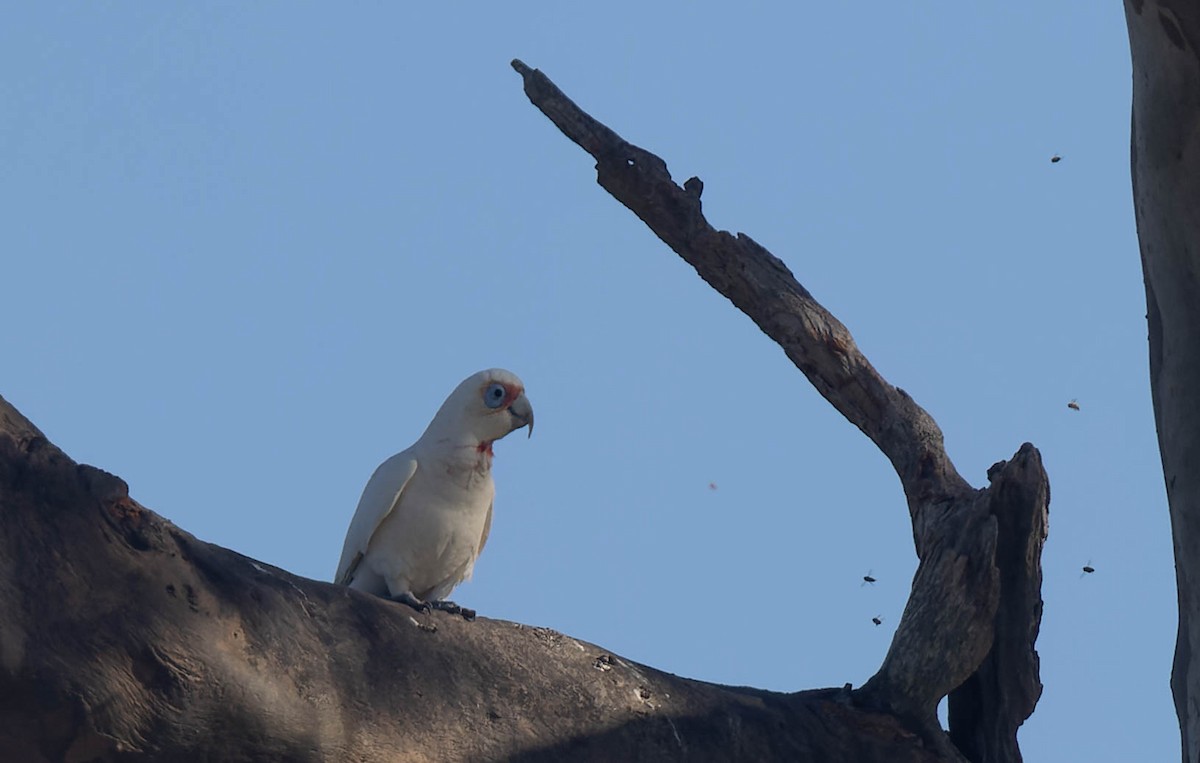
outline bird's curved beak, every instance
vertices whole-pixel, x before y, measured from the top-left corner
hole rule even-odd
[[[529,435],[531,438],[534,422],[534,414],[531,404],[523,392],[510,405],[508,409],[514,420],[513,430],[526,426],[529,428]]]

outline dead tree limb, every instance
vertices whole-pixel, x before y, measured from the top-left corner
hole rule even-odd
[[[602,187],[639,217],[653,232],[774,340],[821,394],[880,448],[899,475],[908,502],[920,564],[909,601],[880,671],[855,696],[860,703],[895,713],[925,730],[926,740],[940,749],[944,741],[935,715],[938,702],[953,690],[951,736],[969,758],[982,761],[1020,760],[1015,731],[1032,712],[1041,691],[1035,642],[1041,618],[1041,551],[1047,528],[1049,485],[1036,448],[1024,444],[1011,463],[999,463],[988,473],[993,485],[977,492],[959,474],[946,454],[939,426],[908,394],[885,381],[859,350],[845,326],[819,304],[779,259],[745,235],[715,230],[704,217],[701,202],[702,182],[694,177],[677,186],[661,158],[629,142],[582,110],[542,73],[514,59],[528,98],[569,138],[596,159],[597,180]]]

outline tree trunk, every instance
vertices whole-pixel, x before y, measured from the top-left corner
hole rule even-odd
[[[1135,211],[1147,299],[1151,391],[1173,532],[1177,574],[1179,625],[1171,683],[1182,734],[1183,761],[1200,763],[1200,665],[1193,658],[1200,653],[1200,377],[1200,54],[1200,7],[1195,2],[1179,0],[1125,0],[1133,70],[1131,157]]]
[[[818,390],[889,457],[905,489],[920,563],[909,600],[884,663],[866,685],[783,694],[686,680],[629,661],[554,631],[484,618],[470,623],[444,613],[416,614],[402,605],[294,575],[196,539],[132,500],[123,481],[93,467],[76,465],[0,397],[0,714],[0,759],[29,761],[222,760],[495,760],[1020,761],[1015,731],[1035,706],[1041,688],[1034,644],[1040,622],[1041,555],[1050,493],[1038,451],[1029,444],[988,471],[989,488],[975,490],[953,469],[935,421],[903,391],[887,383],[861,354],[846,328],[813,299],[781,262],[749,238],[712,229],[701,214],[699,179],[675,186],[661,159],[627,142],[576,107],[543,75],[515,61],[531,100],[567,134],[597,158],[600,182],[780,345]],[[940,730],[935,707],[950,694],[950,735]]]

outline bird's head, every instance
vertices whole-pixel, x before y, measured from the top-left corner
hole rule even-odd
[[[426,433],[459,441],[469,439],[490,450],[491,443],[522,427],[528,426],[531,435],[534,421],[533,408],[525,395],[523,382],[512,372],[502,369],[488,369],[475,374],[460,383],[443,404],[431,423]]]

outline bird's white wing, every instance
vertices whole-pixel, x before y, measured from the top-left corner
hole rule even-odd
[[[375,471],[364,490],[346,536],[343,549],[334,581],[342,585],[348,585],[367,550],[370,540],[380,525],[396,506],[405,487],[417,470],[418,464],[413,454],[406,450],[384,461]]]
[[[494,503],[494,499],[493,502],[489,504],[485,520],[481,539],[476,552],[476,559],[481,554],[487,542],[490,532],[492,521]]]

